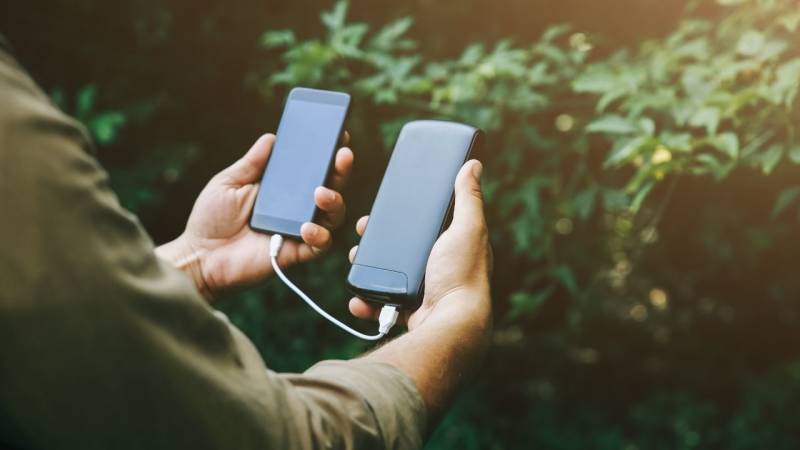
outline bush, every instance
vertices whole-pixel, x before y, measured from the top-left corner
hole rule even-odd
[[[263,74],[258,84],[265,94],[303,84],[353,92],[359,136],[380,128],[383,148],[390,148],[400,126],[409,119],[427,117],[461,120],[488,131],[486,195],[496,256],[495,299],[500,324],[490,370],[481,377],[481,385],[444,423],[431,448],[748,448],[797,446],[796,421],[771,421],[772,414],[791,416],[786,403],[773,401],[749,376],[761,366],[724,347],[732,330],[750,327],[736,294],[709,287],[708,278],[725,282],[725,271],[747,253],[758,267],[785,236],[768,221],[723,232],[726,220],[713,205],[695,205],[701,226],[691,232],[694,256],[717,265],[712,270],[674,263],[669,251],[680,238],[665,217],[682,207],[673,205],[681,184],[726,188],[756,173],[774,178],[797,173],[800,145],[796,133],[800,57],[795,38],[800,14],[789,1],[725,1],[711,20],[691,8],[673,33],[610,53],[599,38],[559,26],[549,28],[530,46],[505,40],[491,46],[481,43],[470,45],[455,59],[430,60],[418,54],[418,43],[406,35],[413,21],[406,17],[373,32],[368,24],[346,21],[347,3],[341,2],[321,16],[326,32],[321,38],[301,39],[289,30],[268,31],[259,42],[282,59],[281,70]],[[778,181],[785,190],[760,199],[774,218],[795,210],[800,187]],[[785,279],[769,290],[765,279],[761,295],[796,315],[798,284]],[[784,378],[776,392],[797,389],[797,379]],[[761,420],[770,423],[770,433],[755,432]],[[783,370],[775,357],[772,370]],[[748,220],[734,214],[732,223]],[[693,348],[705,333],[708,340]]]

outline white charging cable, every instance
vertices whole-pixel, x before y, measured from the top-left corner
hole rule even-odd
[[[396,323],[399,313],[395,305],[385,305],[381,310],[379,317],[379,333],[375,335],[367,335],[355,330],[332,316],[321,308],[290,280],[286,276],[281,269],[277,261],[277,257],[283,244],[283,236],[275,233],[270,240],[270,256],[273,269],[280,279],[303,300],[318,313],[335,325],[349,333],[361,339],[375,341],[384,337]]]

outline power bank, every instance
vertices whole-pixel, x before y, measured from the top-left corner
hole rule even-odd
[[[371,211],[367,227],[358,247],[347,281],[348,288],[359,297],[374,302],[397,305],[405,309],[415,309],[421,302],[424,291],[424,278],[427,261],[434,243],[447,224],[452,207],[456,175],[477,145],[482,132],[476,128],[459,123],[431,120],[407,122],[400,132]]]

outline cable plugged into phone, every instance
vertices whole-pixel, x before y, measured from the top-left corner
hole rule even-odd
[[[375,341],[380,339],[387,335],[398,319],[399,313],[395,305],[384,305],[379,315],[379,333],[375,335],[367,335],[355,330],[332,316],[321,308],[312,300],[284,274],[277,261],[277,257],[282,247],[284,240],[283,236],[279,234],[273,234],[270,240],[270,258],[273,269],[280,279],[293,291],[311,307],[318,313],[326,319],[340,328],[356,337],[366,340]]]

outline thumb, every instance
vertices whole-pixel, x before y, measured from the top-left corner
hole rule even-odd
[[[243,185],[257,182],[262,175],[273,146],[275,139],[274,134],[264,134],[253,145],[244,156],[223,171],[223,173],[230,182]]]
[[[455,198],[452,225],[460,227],[483,227],[485,223],[483,205],[483,197],[480,182],[480,178],[483,168],[482,164],[477,160],[471,160],[464,164],[457,175],[455,182]]]

